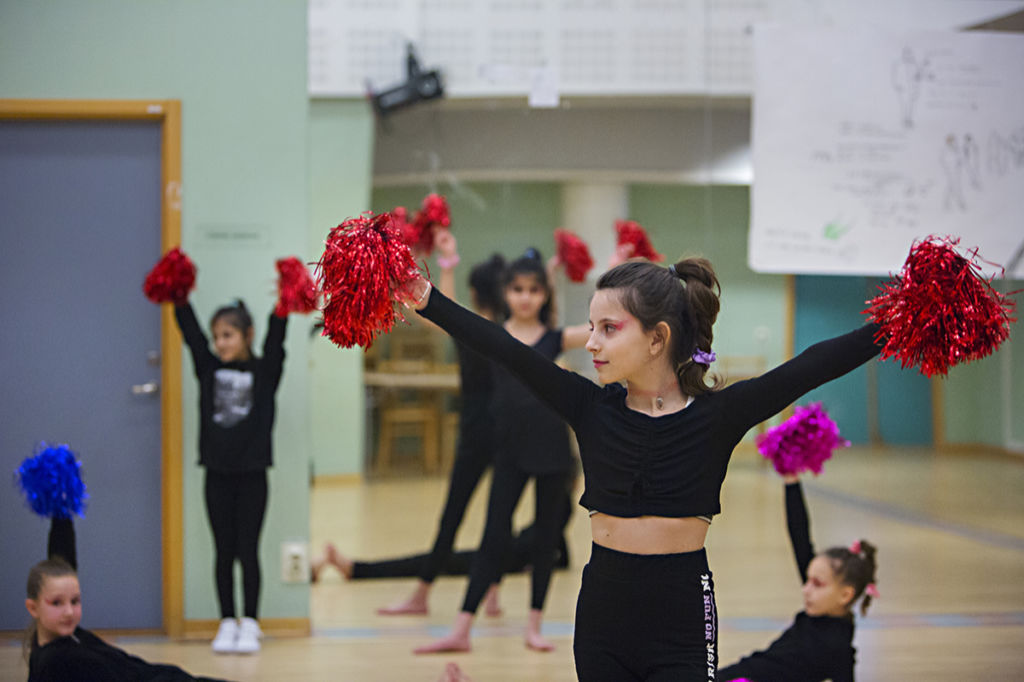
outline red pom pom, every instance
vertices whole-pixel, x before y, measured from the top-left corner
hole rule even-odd
[[[176,247],[166,253],[154,266],[145,278],[143,289],[145,296],[154,303],[170,302],[176,304],[185,302],[194,285],[196,276],[196,268],[187,255],[180,248]]]
[[[318,295],[316,285],[305,264],[295,256],[276,260],[276,268],[279,274],[278,283],[278,301],[274,314],[282,318],[293,312],[302,313],[309,313],[317,309]]]
[[[326,248],[317,265],[318,287],[324,295],[323,313],[324,327],[323,334],[340,346],[349,347],[356,345],[369,347],[378,334],[390,331],[396,318],[395,304],[401,301],[403,287],[419,275],[410,250],[392,223],[391,214],[367,214],[349,219],[331,230],[326,241]]]
[[[437,230],[446,229],[450,226],[450,217],[448,204],[443,196],[436,194],[429,194],[424,200],[412,224],[406,223],[403,232],[407,244],[418,253],[429,255],[433,252],[434,240]],[[401,208],[401,212],[405,213],[405,209]]]
[[[405,207],[397,206],[390,213],[393,227],[398,231],[407,245],[411,248],[415,248],[419,241],[420,237],[420,227],[414,222],[410,223],[408,219],[408,212]]]
[[[924,376],[945,375],[951,366],[988,356],[1007,338],[1015,304],[1009,296],[993,289],[990,279],[983,278],[976,263],[977,249],[971,250],[966,258],[954,249],[960,239],[949,237],[942,239],[932,236],[913,245],[901,272],[879,289],[884,293],[868,301],[867,313],[881,326],[878,338],[887,340],[881,352],[881,358],[896,357],[904,367],[918,366]]]
[[[554,232],[558,259],[565,264],[567,277],[574,282],[583,282],[588,271],[593,267],[594,263],[586,243],[575,234],[562,228],[557,228]]]
[[[834,449],[849,446],[850,442],[840,437],[838,426],[831,420],[819,402],[805,407],[797,407],[792,417],[756,438],[758,448],[762,455],[772,461],[777,472],[784,475],[810,471],[819,475],[825,461],[831,458]]]
[[[663,255],[655,251],[643,227],[633,220],[617,220],[616,227],[618,236],[617,245],[621,247],[632,248],[628,257],[641,257],[656,263],[665,259]]]

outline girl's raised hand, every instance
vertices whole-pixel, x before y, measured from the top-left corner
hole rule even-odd
[[[437,230],[434,237],[434,247],[439,253],[439,261],[442,259],[450,260],[458,257],[457,244],[456,239],[450,230]]]
[[[404,285],[400,291],[400,297],[407,307],[416,310],[421,310],[426,307],[427,302],[432,285],[430,281],[420,275],[411,280]]]

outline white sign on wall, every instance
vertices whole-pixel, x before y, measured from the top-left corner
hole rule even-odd
[[[758,272],[882,275],[898,271],[914,240],[933,234],[959,236],[963,247],[978,247],[981,257],[1012,269],[1007,275],[1024,276],[1024,37],[1002,33],[950,32],[906,33],[867,28],[843,31],[760,25],[756,30],[752,144],[753,174],[749,263]],[[999,268],[985,266],[990,275]]]

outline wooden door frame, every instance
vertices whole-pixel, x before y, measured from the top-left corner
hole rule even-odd
[[[161,310],[161,434],[162,616],[164,630],[170,637],[180,637],[184,630],[183,507],[181,341],[177,332],[171,305],[162,305]],[[161,129],[161,253],[181,243],[181,104],[179,100],[86,100],[0,99],[0,120],[118,120],[159,122]]]

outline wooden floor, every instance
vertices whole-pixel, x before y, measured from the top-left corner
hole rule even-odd
[[[865,537],[880,546],[878,587],[882,595],[856,629],[857,680],[946,682],[1024,680],[1024,461],[974,455],[942,456],[923,451],[852,449],[828,464],[824,476],[805,482],[814,538],[819,549]],[[374,609],[409,591],[413,580],[344,582],[331,572],[312,591],[313,637],[266,640],[262,654],[250,657],[214,657],[207,643],[173,643],[160,638],[120,638],[117,644],[147,659],[174,662],[195,673],[241,680],[287,680],[434,681],[450,659],[480,682],[574,681],[571,644],[574,603],[590,542],[586,514],[577,511],[571,525],[572,568],[557,573],[547,602],[545,632],[559,646],[553,654],[525,651],[521,639],[528,598],[528,580],[523,576],[507,576],[503,588],[504,617],[478,619],[472,654],[414,656],[410,649],[446,631],[455,615],[465,587],[464,579],[444,578],[436,583],[428,617],[380,617]],[[781,481],[746,452],[735,457],[723,493],[724,514],[716,518],[707,542],[717,588],[722,664],[769,643],[787,626],[801,606],[799,584],[784,531]],[[318,486],[313,494],[312,543],[318,550],[328,539],[353,556],[373,558],[427,549],[445,491],[443,479],[408,479]],[[18,647],[0,645],[0,680],[25,680]],[[482,524],[483,497],[478,492],[457,544],[475,546]],[[532,505],[521,504],[517,521],[528,523]]]

